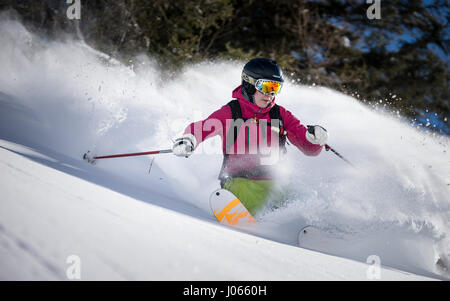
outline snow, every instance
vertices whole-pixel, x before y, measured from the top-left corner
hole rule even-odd
[[[29,150],[25,155],[20,154],[24,148],[1,140],[0,158],[2,191],[0,219],[0,248],[1,280],[66,280],[67,258],[74,255],[81,259],[81,280],[290,280],[333,280],[364,279],[368,268],[366,264],[350,260],[318,253],[254,236],[221,226],[213,220],[191,216],[144,202],[26,158],[40,154]],[[382,280],[423,280],[428,278],[383,268],[381,274]]]
[[[306,87],[287,83],[276,100],[295,114],[305,124],[321,124],[330,132],[329,144],[356,165],[355,170],[330,152],[324,152],[317,157],[305,157],[291,145],[284,163],[280,165],[280,185],[286,186],[290,197],[287,205],[277,210],[267,210],[257,217],[259,222],[256,227],[233,229],[219,225],[210,213],[208,199],[211,192],[218,188],[217,175],[221,166],[220,141],[216,138],[207,141],[188,159],[166,154],[151,156],[101,160],[93,167],[80,159],[87,150],[99,155],[166,149],[189,122],[203,118],[230,100],[231,92],[239,83],[242,62],[208,62],[188,67],[172,79],[167,79],[151,58],[139,56],[132,67],[111,63],[78,42],[46,41],[26,30],[19,22],[0,16],[0,209],[0,280],[28,280],[67,279],[68,260],[72,254],[81,260],[81,280],[368,280],[368,258],[379,257],[382,266],[381,280],[449,279],[450,275],[435,265],[438,258],[447,265],[450,252],[450,184],[448,138],[416,129],[395,114],[367,108],[351,97],[320,87]],[[297,231],[305,224],[311,224],[339,235],[348,243],[349,247],[318,251],[296,247]]]

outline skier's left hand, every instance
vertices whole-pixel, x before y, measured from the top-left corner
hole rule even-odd
[[[306,138],[310,143],[314,144],[325,145],[328,139],[328,134],[326,130],[326,129],[321,126],[317,125],[311,126],[313,125],[308,125],[307,127],[308,129],[306,133]]]

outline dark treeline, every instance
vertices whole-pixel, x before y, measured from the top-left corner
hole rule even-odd
[[[125,61],[131,56],[144,52],[158,60],[160,64],[171,71],[188,63],[194,63],[207,59],[246,59],[256,56],[270,57],[278,61],[290,78],[308,85],[322,85],[353,95],[365,102],[386,105],[406,116],[416,118],[419,123],[429,123],[442,133],[449,135],[448,121],[450,108],[448,52],[450,32],[448,22],[450,7],[447,1],[417,0],[380,1],[379,19],[368,19],[367,11],[373,12],[375,7],[365,1],[347,0],[338,1],[302,0],[257,1],[215,0],[180,1],[176,0],[81,0],[81,20],[69,20],[66,15],[69,5],[66,0],[0,0],[0,10],[13,8],[23,21],[32,28],[51,37],[63,31],[81,35],[90,45]]]

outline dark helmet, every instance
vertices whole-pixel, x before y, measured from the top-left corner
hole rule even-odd
[[[247,62],[243,69],[242,74],[242,85],[243,89],[250,101],[254,102],[253,97],[256,91],[254,84],[254,80],[263,79],[271,80],[280,82],[284,82],[281,69],[275,61],[270,59],[264,58],[255,58]]]

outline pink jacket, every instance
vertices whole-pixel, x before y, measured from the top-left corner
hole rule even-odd
[[[270,148],[275,147],[278,149],[278,133],[274,134],[267,134],[267,139],[262,138],[261,133],[261,128],[252,120],[247,127],[243,126],[238,133],[237,139],[233,149],[228,151],[229,155],[225,169],[228,174],[232,175],[244,170],[251,170],[262,165],[261,155],[257,154],[257,149],[266,145]],[[232,113],[229,105],[224,105],[204,120],[191,123],[185,130],[185,134],[192,133],[196,138],[197,142],[196,149],[202,141],[220,134],[222,140],[222,153],[226,154],[226,138],[232,119]],[[307,127],[301,124],[299,120],[293,116],[291,112],[280,106],[279,105],[284,129],[287,133],[288,140],[306,155],[311,156],[316,156],[322,151],[322,146],[313,144],[306,140],[306,135]],[[275,99],[269,107],[263,109],[245,99],[241,92],[241,86],[238,86],[232,93],[232,97],[238,100],[242,111],[242,115],[244,119],[251,119],[256,118],[260,120],[267,120],[270,122],[269,110],[275,105]],[[252,177],[259,179],[270,179],[270,176]],[[271,144],[272,137],[276,137],[276,143]]]

